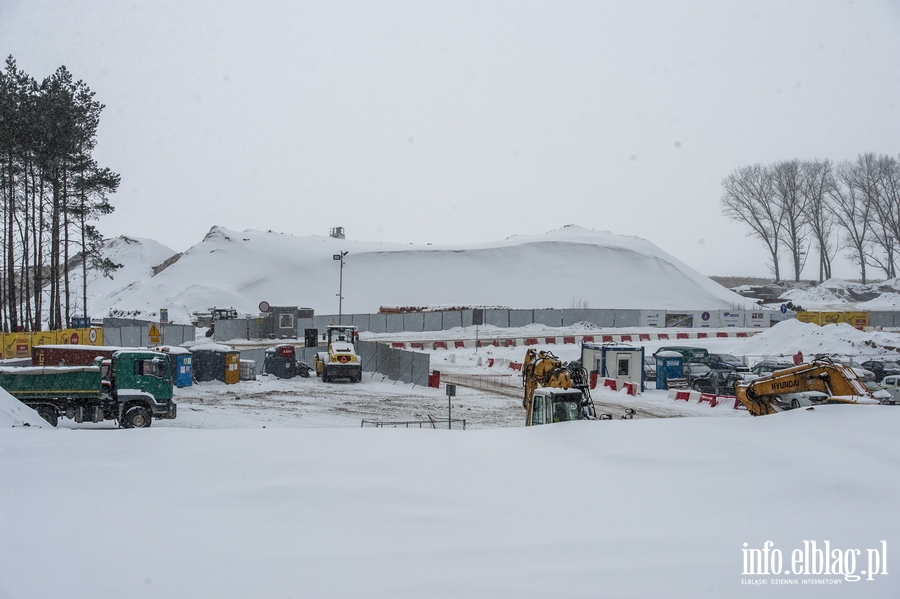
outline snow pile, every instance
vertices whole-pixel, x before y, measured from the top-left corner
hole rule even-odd
[[[0,429],[4,429],[12,427],[21,427],[25,426],[32,427],[49,427],[46,421],[38,415],[36,411],[24,404],[0,387]]]
[[[246,314],[257,314],[258,304],[264,300],[273,305],[311,307],[318,313],[336,313],[340,272],[333,255],[346,251],[343,279],[343,313],[372,313],[382,306],[501,305],[519,309],[564,308],[586,304],[591,308],[695,309],[754,308],[753,302],[723,287],[643,239],[571,226],[539,236],[516,236],[501,242],[454,246],[420,246],[344,240],[316,236],[300,237],[270,232],[248,231],[240,232],[214,227],[202,242],[187,250],[157,274],[92,300],[92,314],[135,313],[154,317],[162,307],[169,308],[170,320],[182,322],[190,312],[228,306]]]
[[[877,283],[863,284],[848,282],[842,279],[832,278],[817,286],[806,289],[793,289],[783,293],[781,299],[789,301],[806,309],[825,310],[829,309],[840,310],[856,309],[861,310],[895,310],[900,308],[900,279],[893,279]]]
[[[801,350],[808,360],[817,354],[837,355],[841,356],[891,354],[895,356],[900,346],[900,334],[881,332],[863,332],[845,323],[821,326],[790,319],[779,323],[761,333],[741,342],[739,351],[744,355],[779,355],[790,356]]]
[[[294,429],[196,430],[158,428],[61,435],[40,431],[0,431],[0,456],[21,455],[28,459],[0,460],[0,502],[5,516],[0,537],[0,596],[11,599],[31,597],[217,597],[389,597],[396,599],[459,597],[897,597],[900,581],[894,570],[852,583],[840,575],[744,576],[743,544],[758,550],[769,540],[785,556],[781,567],[790,568],[792,551],[811,539],[843,550],[860,549],[854,571],[868,570],[866,549],[879,548],[885,538],[892,553],[900,528],[895,513],[900,481],[895,475],[900,448],[900,409],[881,406],[820,406],[758,418],[680,418],[657,420],[574,422],[541,427],[471,431],[373,429]],[[772,579],[826,579],[842,583],[824,596],[822,584],[771,590]],[[77,508],[77,516],[53,518],[62,500]],[[741,579],[766,580],[767,589],[746,586]]]

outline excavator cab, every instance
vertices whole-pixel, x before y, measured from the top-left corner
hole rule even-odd
[[[583,398],[581,391],[572,388],[568,389],[550,388],[539,388],[534,392],[530,406],[524,406],[528,409],[527,422],[531,425],[537,425],[580,420],[584,417],[582,408]]]

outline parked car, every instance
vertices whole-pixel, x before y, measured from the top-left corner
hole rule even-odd
[[[900,375],[900,363],[895,361],[879,360],[872,360],[861,363],[862,367],[873,372],[876,382],[881,382],[885,376]]]
[[[749,372],[749,368],[738,358],[730,354],[714,353],[709,353],[709,365],[711,369],[732,370],[739,372]]]
[[[765,360],[758,363],[751,368],[750,367],[750,372],[757,376],[767,376],[776,371],[794,367],[793,363],[770,360]]]
[[[877,383],[873,381],[866,381],[864,384],[875,399],[882,403],[892,403],[893,397],[889,391],[883,388]]]
[[[891,399],[882,400],[882,403],[893,405],[900,405],[900,375],[890,375],[884,377],[881,382],[881,388],[891,395]]]
[[[803,407],[808,407],[822,403],[828,396],[826,393],[817,391],[804,391],[806,392],[786,393],[775,398],[780,407],[785,410],[796,409]]]
[[[697,376],[691,381],[690,386],[693,390],[718,395],[734,395],[735,391],[735,383],[742,381],[743,377],[738,372],[731,370],[711,370],[701,375]]]
[[[683,375],[686,380],[689,387],[691,386],[694,380],[708,374],[711,370],[707,365],[695,363],[683,363]]]

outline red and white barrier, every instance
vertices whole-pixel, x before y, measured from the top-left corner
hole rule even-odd
[[[733,409],[738,409],[739,402],[735,396],[718,396],[714,394],[702,393],[698,391],[678,390],[668,390],[668,399],[675,401],[695,401],[699,404],[703,403],[707,403],[710,407],[714,408],[726,401],[734,400]]]

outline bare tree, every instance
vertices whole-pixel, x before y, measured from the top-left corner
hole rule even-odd
[[[871,242],[867,249],[867,260],[870,265],[881,269],[887,278],[892,278],[896,277],[895,256],[895,238],[892,224],[899,219],[894,206],[883,197],[881,177],[883,171],[878,157],[873,153],[867,153],[859,156],[853,166],[853,183],[871,207],[876,218],[870,225],[870,236]]]
[[[804,216],[806,212],[808,201],[807,197],[803,192],[803,177],[800,160],[791,160],[776,163],[770,167],[773,179],[776,200],[783,224],[782,233],[782,240],[787,247],[791,257],[794,274],[794,281],[799,282],[801,273],[807,258],[809,228],[807,220]]]
[[[833,166],[829,160],[814,160],[801,162],[801,192],[804,196],[806,201],[806,209],[804,213],[804,218],[811,233],[812,242],[819,256],[819,272],[818,279],[820,283],[832,276],[832,261],[836,254],[835,231],[836,222],[834,212],[828,208],[829,195],[828,191],[834,185]]]
[[[779,204],[776,200],[772,172],[765,167],[758,164],[737,169],[722,180],[724,191],[721,201],[724,215],[732,220],[744,223],[750,227],[751,231],[750,235],[758,238],[767,246],[771,260],[771,268],[777,282],[780,280],[780,274],[778,254],[783,225],[783,217]]]
[[[833,184],[829,191],[830,201],[829,206],[845,234],[841,247],[851,251],[847,256],[859,266],[861,281],[865,285],[868,250],[871,243],[871,220],[875,215],[875,210],[865,194],[859,189],[855,164],[845,160],[837,166]]]
[[[892,156],[884,155],[877,158],[877,165],[878,175],[876,179],[876,189],[879,207],[879,215],[888,231],[885,237],[885,242],[890,248],[890,255],[895,258],[900,250],[900,160]],[[892,268],[889,278],[897,277],[896,268]]]

